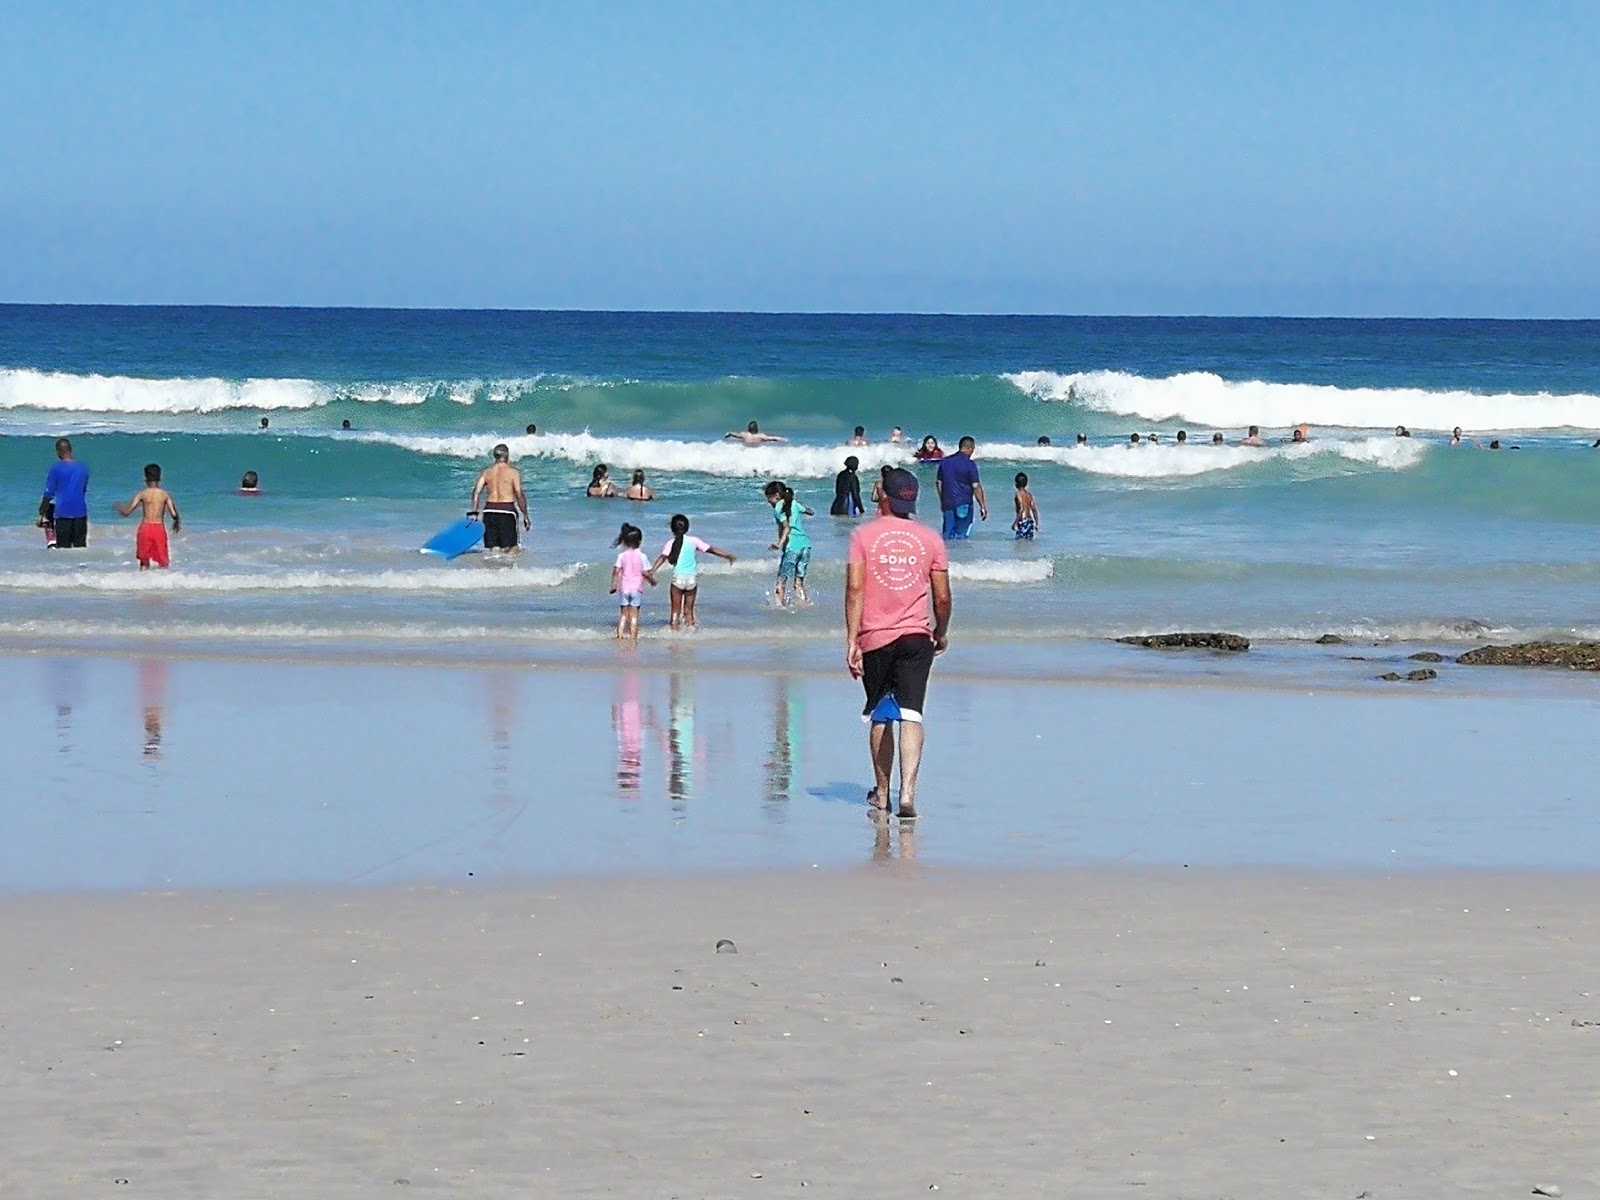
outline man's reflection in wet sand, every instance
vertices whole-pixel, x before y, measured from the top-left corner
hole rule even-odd
[[[510,783],[511,731],[516,719],[517,702],[517,679],[510,671],[494,670],[488,673],[487,692],[489,702],[491,739],[490,752],[490,805],[495,808],[509,807],[512,803]]]
[[[143,757],[149,760],[158,760],[162,757],[163,721],[167,687],[167,664],[159,659],[140,660],[138,667],[138,690],[144,730]]]
[[[55,727],[57,739],[57,753],[68,756],[74,751],[73,734],[74,710],[82,695],[82,664],[74,659],[55,659],[48,664],[49,691],[55,712]]]
[[[796,765],[803,748],[804,705],[791,678],[784,676],[774,680],[773,740],[770,754],[765,764],[767,791],[764,809],[769,819],[780,822],[786,819],[787,805],[792,793]]]
[[[628,670],[622,674],[620,682],[620,699],[612,708],[612,717],[617,746],[617,766],[616,775],[619,794],[628,799],[636,799],[641,787],[643,747],[643,715],[641,703],[642,679],[636,670]]]
[[[873,826],[874,840],[872,855],[872,863],[886,866],[896,873],[904,873],[910,870],[917,857],[916,842],[916,821],[904,821],[879,813],[873,813],[870,818]]]
[[[693,691],[693,675],[674,671],[669,678],[669,719],[666,742],[668,755],[667,788],[669,797],[675,805],[681,806],[693,796],[696,746],[695,739],[695,703]]]

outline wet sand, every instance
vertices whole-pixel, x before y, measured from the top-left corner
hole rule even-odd
[[[890,833],[881,860],[852,871],[669,880],[583,880],[467,891],[412,889],[10,897],[0,903],[6,995],[0,1093],[7,1116],[0,1188],[25,1197],[361,1195],[585,1196],[944,1195],[1524,1196],[1543,1183],[1580,1197],[1600,1186],[1600,1088],[1594,1065],[1600,1021],[1600,885],[1590,876],[1455,873],[1392,877],[1116,869],[971,874],[926,867]]]
[[[846,677],[644,669],[621,660],[610,674],[591,670],[0,657],[0,752],[13,784],[0,793],[0,891],[444,884],[571,875],[648,875],[854,867],[875,852],[863,801],[869,782],[858,690]],[[920,855],[934,865],[986,868],[1097,865],[1286,866],[1366,872],[1463,867],[1600,871],[1600,839],[1590,835],[1595,698],[1453,695],[1383,684],[1363,693],[1145,684],[1057,685],[938,676],[930,696]]]

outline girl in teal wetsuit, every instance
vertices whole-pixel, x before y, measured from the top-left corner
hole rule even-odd
[[[780,481],[771,481],[764,487],[764,496],[772,507],[778,528],[778,540],[769,547],[782,553],[775,588],[776,603],[786,605],[791,584],[796,600],[802,604],[809,604],[805,583],[809,562],[811,543],[803,524],[803,517],[814,515],[813,511],[796,501],[793,490]]]

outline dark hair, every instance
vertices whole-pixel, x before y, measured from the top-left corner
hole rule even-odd
[[[864,426],[858,425],[854,429],[854,434],[857,436],[862,436],[865,434],[865,430]]]
[[[1049,436],[1042,435],[1037,438],[1037,445],[1042,446],[1049,446],[1052,444]]]
[[[509,448],[504,442],[493,446],[492,456],[495,461],[509,461]]]
[[[536,424],[531,423],[526,426],[525,431],[526,435],[533,435],[537,433],[537,428]]]
[[[638,548],[642,542],[642,529],[629,523],[623,522],[618,535],[612,546],[623,546],[629,549]]]
[[[245,489],[254,489],[258,487],[259,479],[257,472],[253,470],[247,470],[244,474],[241,480],[241,487]]]
[[[159,483],[161,479],[161,469],[158,463],[149,463],[143,468],[144,479],[147,484],[152,484]]]
[[[685,514],[675,514],[670,518],[669,527],[674,539],[667,555],[668,560],[674,567],[678,563],[684,537],[689,532],[690,522]]]
[[[1018,472],[1015,477],[1015,486],[1019,489],[1027,488],[1029,480],[1028,475],[1024,472]]]
[[[631,481],[635,484],[644,484],[646,476],[643,469],[636,468],[633,473]]]
[[[1087,444],[1088,439],[1086,434],[1080,432],[1076,436],[1076,444]]]
[[[853,472],[859,469],[859,457],[851,455],[844,460],[845,467]]]
[[[602,476],[608,472],[608,466],[604,463],[599,463],[593,469],[590,487],[596,486],[601,480]]]
[[[770,500],[777,496],[781,496],[783,501],[784,522],[788,523],[792,521],[792,515],[794,500],[794,490],[781,481],[773,480],[764,487],[764,495]]]
[[[263,416],[260,420],[260,428],[264,429],[269,427],[269,418]]]
[[[930,442],[936,447],[938,446],[938,441],[933,435],[929,434],[924,437],[920,444],[923,449],[927,449]]]
[[[747,432],[754,433],[759,432],[759,426],[757,421],[753,420],[747,423]]]
[[[975,439],[969,435],[963,435],[958,442],[958,450],[965,451],[975,448]]]

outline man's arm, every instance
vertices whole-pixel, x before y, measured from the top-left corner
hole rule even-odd
[[[930,577],[934,623],[933,636],[937,653],[942,653],[948,648],[948,631],[953,609],[953,600],[950,585],[948,571],[934,571]]]
[[[973,493],[978,505],[981,519],[987,520],[988,516],[988,510],[985,493],[981,482],[975,479],[973,483]]]
[[[531,518],[520,471],[513,474],[513,495],[514,501],[521,513],[525,530],[531,530]]]
[[[846,663],[852,678],[860,679],[862,673],[862,654],[858,641],[859,633],[864,610],[864,597],[866,570],[865,563],[850,563],[847,567],[847,579],[845,599],[845,617],[847,646]]]
[[[166,512],[170,513],[173,523],[172,527],[174,532],[179,532],[181,528],[181,516],[174,500],[168,492],[165,497],[164,506]]]

